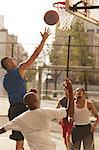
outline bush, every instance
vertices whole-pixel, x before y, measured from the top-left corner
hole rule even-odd
[[[43,96],[43,100],[51,100],[51,97],[49,96]]]

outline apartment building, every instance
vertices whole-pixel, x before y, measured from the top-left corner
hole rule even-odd
[[[17,62],[18,63],[27,58],[28,57],[27,53],[22,46],[22,44],[20,44],[16,41],[18,41],[18,37],[12,34],[11,36],[8,32],[8,29],[5,29],[4,26],[4,17],[2,16],[0,16],[0,61],[3,57],[8,56],[10,56],[14,57]],[[2,84],[3,80],[3,77],[6,72],[5,70],[1,68],[1,63],[0,65],[0,95],[5,95],[6,93],[4,89]]]

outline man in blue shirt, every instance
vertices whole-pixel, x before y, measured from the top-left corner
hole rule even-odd
[[[23,102],[23,97],[26,92],[25,72],[28,67],[32,64],[40,53],[44,46],[45,42],[50,34],[50,33],[49,29],[45,29],[45,32],[43,33],[41,33],[42,38],[41,42],[32,55],[25,61],[24,61],[17,66],[17,64],[13,58],[11,57],[6,57],[1,60],[1,64],[2,68],[4,68],[7,72],[7,73],[4,77],[3,83],[4,87],[7,92],[9,99],[10,107],[8,113],[9,120],[11,120],[22,113],[27,110],[27,108]],[[23,146],[24,144],[24,138],[21,132],[16,131],[12,131],[12,135],[10,135],[10,138],[16,141],[16,150],[24,150]]]

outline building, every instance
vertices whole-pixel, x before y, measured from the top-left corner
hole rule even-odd
[[[18,38],[18,37],[14,35],[10,35],[8,32],[8,29],[5,29],[4,26],[4,17],[2,16],[0,16],[0,60],[6,56],[10,56],[14,57],[17,62],[18,63],[27,58],[28,54],[27,56],[27,53],[22,46],[22,45],[17,42]],[[1,63],[0,65],[0,95],[5,95],[6,93],[4,89],[2,84],[3,78],[3,77],[6,72],[5,70],[1,68]]]

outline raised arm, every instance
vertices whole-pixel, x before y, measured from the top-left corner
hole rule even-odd
[[[20,64],[19,67],[19,72],[22,77],[24,75],[24,71],[33,63],[40,53],[44,46],[45,42],[50,34],[51,34],[49,28],[47,30],[46,27],[44,33],[41,33],[40,31],[40,33],[42,37],[41,43],[39,45],[35,50],[33,54],[25,61]]]
[[[69,106],[67,112],[68,110],[68,116],[73,117],[74,113],[74,98],[73,94],[72,83],[70,79],[66,77],[65,77],[64,81],[66,82],[66,85],[64,85],[67,90],[68,88],[69,94]]]

